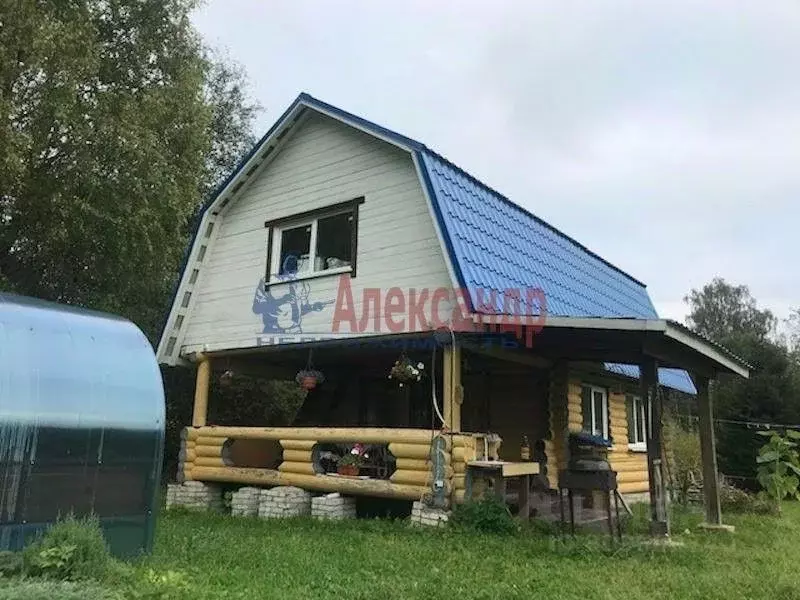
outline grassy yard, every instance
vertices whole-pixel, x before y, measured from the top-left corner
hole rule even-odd
[[[700,519],[696,514],[675,515],[674,539],[683,545],[667,549],[646,545],[645,538],[630,534],[623,545],[610,552],[607,536],[581,535],[574,541],[563,541],[534,529],[509,537],[480,535],[446,530],[433,531],[414,529],[402,522],[362,521],[343,523],[324,523],[307,520],[271,521],[191,514],[168,513],[161,517],[155,553],[136,567],[143,572],[153,569],[156,573],[180,572],[190,587],[163,597],[201,599],[244,598],[328,598],[345,599],[440,598],[540,598],[557,599],[694,598],[800,600],[800,504],[786,505],[784,517],[730,516],[725,520],[737,526],[735,535],[700,533],[694,527]],[[108,597],[92,591],[80,596],[85,600]],[[645,527],[642,518],[631,525],[634,530]],[[0,586],[0,599],[26,597],[4,594]],[[66,595],[49,593],[41,598]]]

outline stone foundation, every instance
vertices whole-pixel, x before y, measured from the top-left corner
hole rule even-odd
[[[437,527],[446,525],[449,519],[450,512],[440,509],[432,508],[419,501],[415,501],[412,506],[412,511],[410,519],[412,524],[417,525],[424,525]]]
[[[312,497],[311,493],[300,488],[289,486],[281,486],[262,490],[259,498],[258,517],[263,518],[284,518],[310,515]]]
[[[356,517],[356,499],[352,497],[343,497],[338,492],[321,496],[314,497],[311,502],[311,515],[316,518],[338,520]]]
[[[242,487],[232,494],[231,499],[231,515],[236,516],[255,516],[258,514],[260,498],[262,489],[254,487]]]
[[[222,494],[220,486],[196,481],[188,481],[181,484],[169,484],[167,488],[166,507],[169,508],[177,506],[181,506],[189,508],[210,510],[218,512],[222,510],[223,506]]]

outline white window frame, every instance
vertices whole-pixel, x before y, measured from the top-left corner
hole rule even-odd
[[[354,210],[348,209],[321,214],[312,218],[295,221],[288,221],[275,226],[272,238],[272,244],[270,272],[270,283],[276,283],[281,281],[280,268],[282,237],[283,231],[302,227],[311,226],[311,232],[309,246],[309,264],[311,268],[307,271],[297,273],[292,280],[299,280],[344,273],[352,272],[352,263],[356,257],[351,257],[351,265],[321,270],[314,270],[317,248],[317,232],[319,220],[343,214],[349,214],[355,220]]]
[[[635,442],[628,442],[628,446],[631,451],[640,452],[647,452],[647,437],[650,425],[649,412],[647,409],[647,404],[641,396],[630,394],[628,395],[631,399],[631,406],[634,411],[633,421],[636,428],[636,418],[638,415],[641,419],[642,434],[641,438],[637,435],[638,431],[634,431]],[[626,403],[626,411],[627,409],[627,401]]]
[[[600,435],[607,440],[609,439],[609,397],[608,391],[606,388],[589,384],[583,384],[582,388],[588,388],[590,391],[590,404],[592,411],[590,421],[592,424],[592,431],[588,432],[592,435]],[[596,413],[595,398],[595,392],[602,393],[602,432],[596,433],[594,427]]]

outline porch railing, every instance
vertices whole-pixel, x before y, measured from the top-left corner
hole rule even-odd
[[[309,490],[414,500],[420,499],[431,491],[432,477],[431,444],[434,432],[424,429],[375,428],[277,427],[273,428],[204,426],[187,428],[183,430],[178,473],[178,479],[271,486],[290,485]],[[315,460],[315,446],[336,443],[385,444],[394,459],[395,469],[387,479],[344,477],[322,472]],[[500,438],[484,434],[456,433],[447,436],[447,451],[443,457],[445,494],[455,502],[463,502],[466,462],[483,456],[486,451],[496,458]],[[273,466],[236,466],[225,451],[237,440],[277,441],[280,452]]]

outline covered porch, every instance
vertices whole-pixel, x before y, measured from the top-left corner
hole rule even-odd
[[[529,348],[512,334],[439,332],[368,340],[329,340],[192,357],[198,366],[193,422],[183,433],[178,479],[266,486],[291,485],[314,491],[425,501],[448,506],[465,500],[465,473],[470,462],[485,460],[521,461],[522,439],[528,438],[531,448],[526,461],[538,464],[536,486],[555,488],[558,470],[568,462],[568,433],[584,427],[581,392],[587,382],[604,382],[608,391],[608,437],[615,438],[610,457],[623,493],[648,492],[654,534],[669,533],[661,413],[663,408],[657,377],[659,367],[686,369],[692,374],[698,397],[706,500],[706,519],[710,525],[721,525],[713,431],[713,413],[708,392],[709,381],[721,373],[748,374],[747,366],[723,349],[695,335],[682,326],[664,320],[549,318]],[[310,391],[291,428],[213,426],[207,423],[209,381],[215,368],[279,379],[290,379],[309,361],[326,375],[326,383]],[[626,391],[637,391],[652,418],[647,429],[646,454],[629,450],[624,404]],[[387,376],[391,366],[402,352],[423,364],[427,376],[418,383],[401,387]],[[335,461],[356,445],[369,448],[371,455],[363,475],[345,477],[335,471]],[[601,368],[606,363],[637,365],[642,375],[638,382],[619,378]]]

